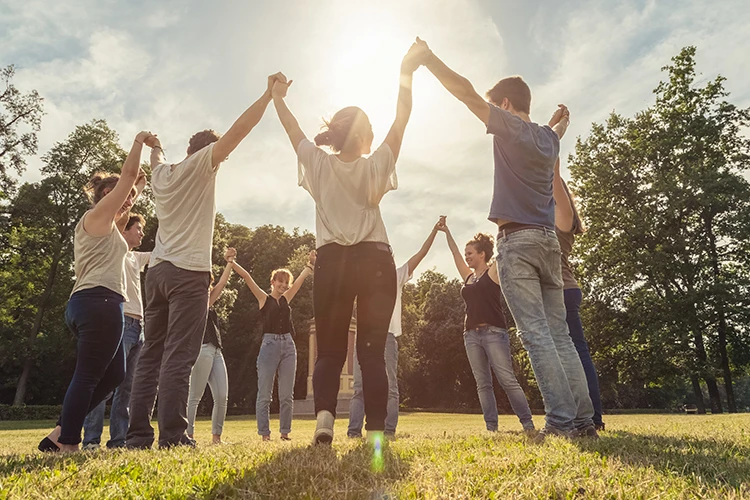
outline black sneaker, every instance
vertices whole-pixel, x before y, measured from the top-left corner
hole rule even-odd
[[[598,431],[605,431],[605,424],[604,422],[600,422],[602,423],[595,424],[595,429]]]
[[[599,436],[595,425],[590,425],[582,429],[576,431],[576,438],[587,438],[595,440],[599,440]]]

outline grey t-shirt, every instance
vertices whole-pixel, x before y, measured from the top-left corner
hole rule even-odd
[[[558,135],[547,125],[541,126],[535,123],[530,123],[490,103],[490,115],[486,132],[493,135],[495,169],[494,174],[494,190],[489,216],[490,220],[502,219],[518,223],[537,225],[554,229],[553,171],[560,147]]]

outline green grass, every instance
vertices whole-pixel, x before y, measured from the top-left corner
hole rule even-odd
[[[281,442],[275,432],[271,443],[262,443],[255,432],[255,420],[247,417],[230,418],[225,427],[225,438],[231,445],[210,446],[210,422],[204,419],[197,424],[198,449],[82,452],[64,457],[43,455],[33,450],[52,422],[0,422],[0,498],[114,498],[249,498],[253,499],[319,498],[327,500],[342,498],[510,498],[593,499],[750,498],[750,415],[687,416],[683,415],[611,415],[606,418],[608,428],[599,441],[570,441],[552,437],[542,444],[533,444],[517,431],[521,426],[510,416],[501,417],[499,433],[484,432],[481,415],[441,414],[406,414],[399,420],[399,438],[386,447],[381,471],[373,467],[373,450],[366,442],[345,438],[345,421],[338,420],[333,448],[308,446],[315,425],[313,420],[295,420],[292,443]],[[535,417],[538,427],[543,423],[542,417]]]

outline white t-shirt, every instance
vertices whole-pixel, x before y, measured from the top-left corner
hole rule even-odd
[[[124,303],[124,313],[143,318],[143,307],[141,291],[141,282],[140,277],[141,273],[149,261],[151,252],[139,252],[129,251],[125,257],[125,267],[126,281],[128,301]]]
[[[215,201],[215,181],[218,167],[212,167],[212,152],[215,142],[198,151],[178,164],[160,164],[153,169],[151,183],[155,201],[155,211],[159,222],[154,249],[151,254],[150,267],[167,260],[179,268],[196,271],[211,271],[211,251],[216,210]]]
[[[395,306],[388,331],[398,338],[402,333],[402,325],[401,321],[402,307],[402,292],[403,286],[413,277],[409,273],[408,262],[396,269],[397,285],[397,290]]]
[[[354,245],[363,241],[389,242],[378,204],[388,191],[397,189],[398,183],[395,168],[395,159],[389,146],[384,143],[371,156],[350,162],[342,162],[335,155],[327,153],[307,139],[303,139],[297,148],[298,158],[298,184],[310,193],[316,204],[316,244],[317,248],[330,243],[336,243],[347,246]]]

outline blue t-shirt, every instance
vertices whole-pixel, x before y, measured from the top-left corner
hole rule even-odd
[[[489,216],[490,220],[502,219],[518,223],[540,225],[554,230],[555,225],[553,191],[553,181],[554,167],[560,148],[558,135],[548,126],[530,123],[490,103],[490,113],[487,128],[487,134],[493,134],[494,156],[494,190]]]

